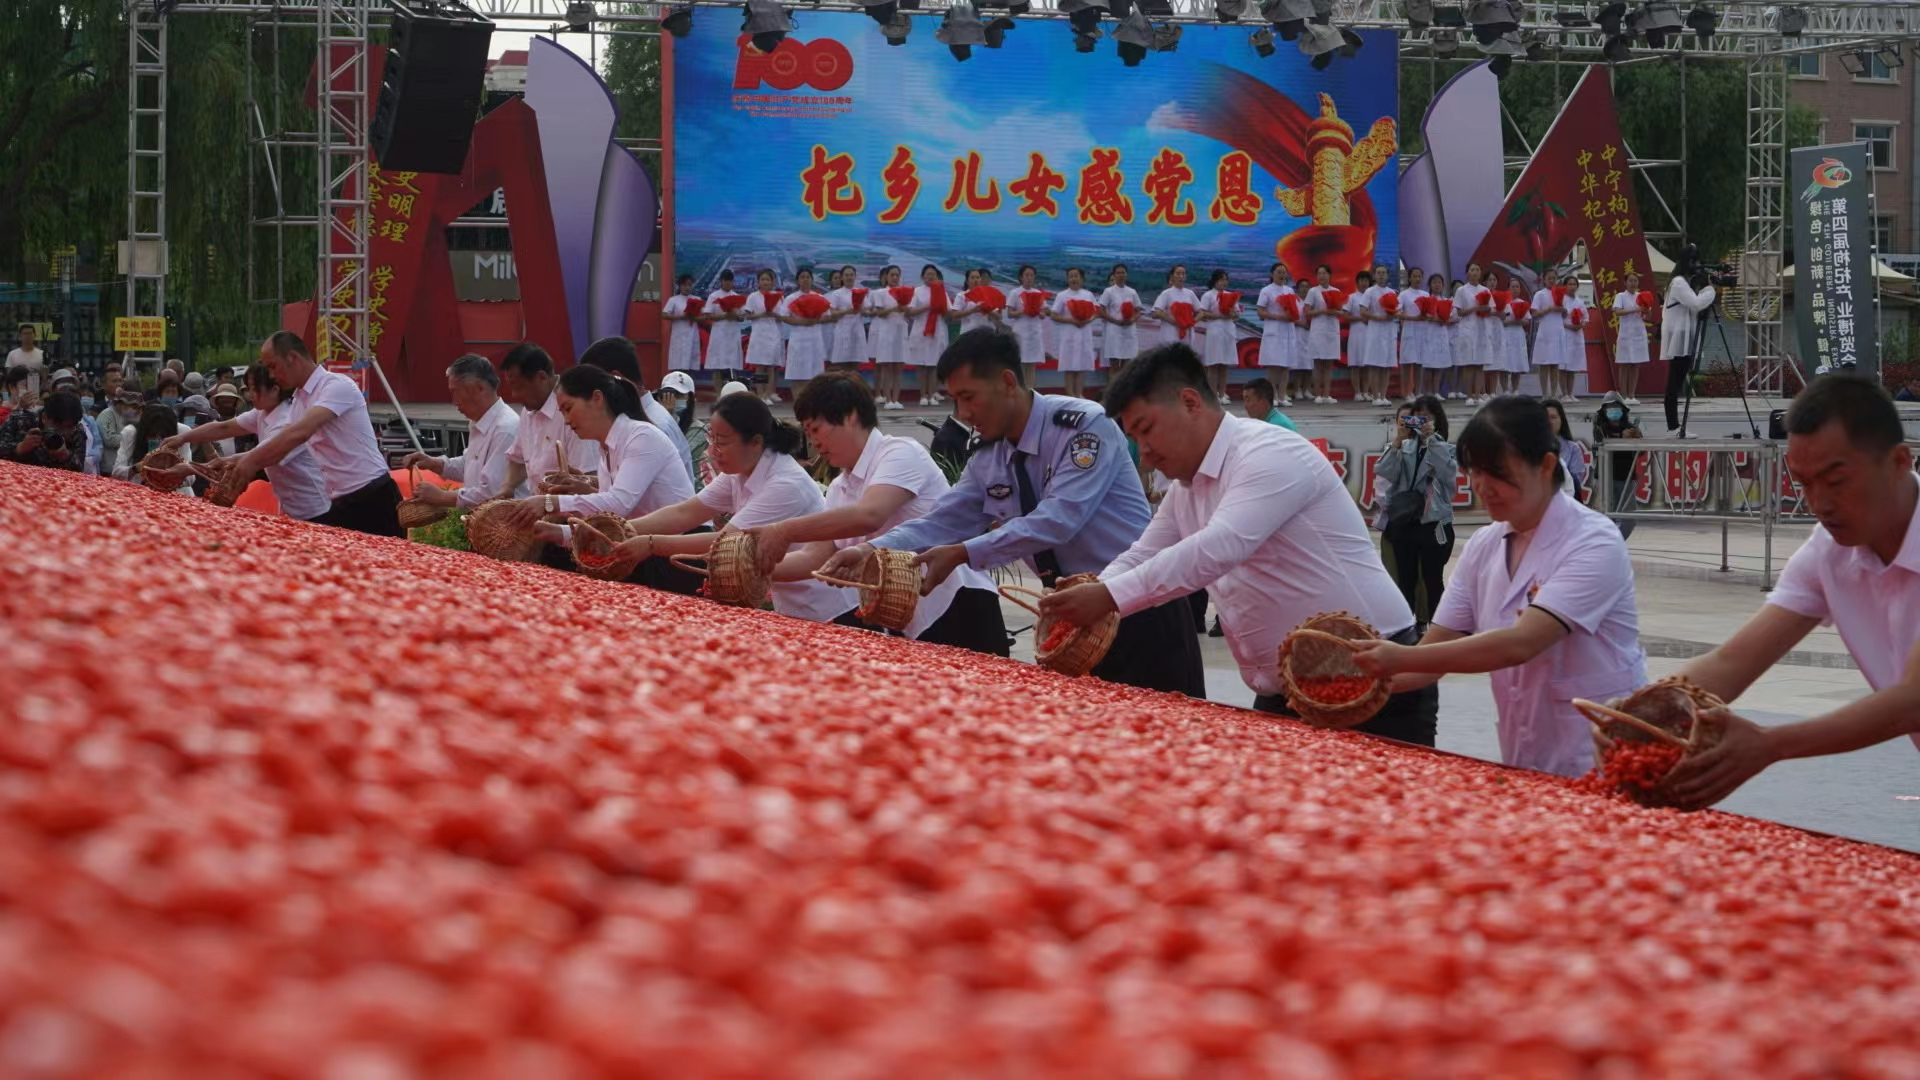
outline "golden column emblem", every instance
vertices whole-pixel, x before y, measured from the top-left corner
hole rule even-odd
[[[1352,128],[1338,116],[1333,98],[1324,92],[1319,94],[1321,114],[1308,125],[1305,149],[1311,170],[1310,180],[1301,188],[1278,188],[1275,196],[1289,215],[1310,218],[1315,226],[1345,226],[1351,224],[1349,197],[1373,179],[1397,154],[1397,132],[1394,120],[1386,116],[1375,121],[1368,135],[1356,144]]]

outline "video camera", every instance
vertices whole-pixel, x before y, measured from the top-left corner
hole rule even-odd
[[[1696,292],[1710,285],[1719,288],[1737,286],[1739,281],[1737,268],[1728,262],[1712,263],[1700,263],[1688,277],[1690,285]]]

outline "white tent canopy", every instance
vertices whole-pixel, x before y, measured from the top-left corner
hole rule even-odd
[[[1880,260],[1874,260],[1875,272],[1875,278],[1883,285],[1907,286],[1915,282],[1915,278],[1896,271]],[[1790,279],[1795,276],[1795,266],[1788,266],[1782,272],[1782,277]]]

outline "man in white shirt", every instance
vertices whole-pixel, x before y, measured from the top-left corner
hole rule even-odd
[[[1279,426],[1226,414],[1214,395],[1199,357],[1190,346],[1178,343],[1153,348],[1133,362],[1107,389],[1104,403],[1139,447],[1141,463],[1174,481],[1142,537],[1103,570],[1098,581],[1058,591],[1042,600],[1043,612],[1084,626],[1115,610],[1124,616],[1206,588],[1218,608],[1229,645],[1260,710],[1287,715],[1277,668],[1279,646],[1292,628],[1321,611],[1343,610],[1367,622],[1391,641],[1414,643],[1414,615],[1380,560],[1354,500],[1311,443]],[[1378,715],[1356,730],[1432,746],[1437,717],[1437,686],[1394,695]]]
[[[421,467],[464,485],[457,491],[425,483],[415,489],[414,497],[430,505],[469,509],[503,494],[519,499],[530,494],[524,480],[512,490],[504,486],[509,467],[508,454],[515,443],[521,419],[498,395],[499,376],[487,358],[470,353],[456,360],[447,371],[450,399],[469,422],[469,436],[463,456],[444,458],[418,452],[407,455],[402,467]]]
[[[28,391],[38,396],[41,391],[42,374],[46,366],[44,354],[36,345],[36,329],[32,324],[24,323],[19,326],[19,347],[9,353],[6,363],[7,368],[22,367],[29,371]]]
[[[647,420],[669,436],[681,458],[690,482],[697,481],[689,444],[678,426],[677,418],[650,393],[645,390],[641,381],[637,351],[631,341],[623,337],[608,337],[597,341],[587,349],[580,359],[582,365],[592,365],[627,379],[634,385]]]
[[[316,365],[302,338],[290,331],[274,333],[261,347],[260,360],[280,386],[294,391],[289,407],[292,421],[269,439],[234,460],[235,483],[242,488],[265,469],[278,464],[298,447],[308,445],[318,462],[332,506],[315,522],[370,534],[406,538],[396,515],[402,497],[378,444],[363,395],[350,379]]]
[[[558,379],[552,358],[536,343],[523,343],[510,350],[501,361],[499,393],[505,402],[522,410],[517,434],[508,454],[508,469],[503,484],[518,487],[538,484],[542,477],[558,470],[562,457],[569,468],[583,477],[598,470],[602,450],[596,442],[578,439],[564,419],[554,394]],[[597,490],[590,477],[574,491],[557,493],[585,494]]]
[[[1680,765],[1672,781],[1678,803],[1689,808],[1715,804],[1775,761],[1850,752],[1908,734],[1920,745],[1920,487],[1896,408],[1879,384],[1847,374],[1821,376],[1795,398],[1787,413],[1786,465],[1820,524],[1791,559],[1765,605],[1732,637],[1679,673],[1731,703],[1818,626],[1834,625],[1873,693],[1816,718],[1766,729],[1726,712],[1726,737],[1713,749]]]

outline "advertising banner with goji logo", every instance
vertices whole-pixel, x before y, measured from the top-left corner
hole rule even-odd
[[[1840,369],[1870,376],[1878,371],[1875,292],[1871,254],[1869,166],[1866,143],[1852,143],[1792,149],[1788,189],[1796,196],[1793,208],[1794,250],[1800,254],[1795,269],[1794,316],[1797,349],[1806,379]]]
[[[1592,285],[1592,308],[1603,317],[1588,324],[1586,370],[1590,387],[1596,392],[1612,389],[1619,317],[1612,309],[1615,296],[1626,289],[1629,275],[1639,276],[1633,294],[1651,293],[1644,318],[1652,344],[1648,350],[1655,365],[1641,380],[1641,386],[1658,386],[1664,378],[1664,366],[1658,363],[1658,315],[1663,285],[1652,280],[1625,143],[1620,129],[1607,66],[1594,64],[1587,69],[1511,191],[1503,210],[1475,253],[1475,261],[1495,275],[1498,287],[1534,293],[1548,269],[1572,266],[1586,274]]]
[[[1235,289],[1258,290],[1276,258],[1306,277],[1324,262],[1342,282],[1373,262],[1397,263],[1397,83],[1394,35],[1364,32],[1360,52],[1317,72],[1291,44],[1264,59],[1248,44],[1248,27],[1187,26],[1175,52],[1152,52],[1135,68],[1124,67],[1109,40],[1091,55],[1079,54],[1065,23],[1020,20],[997,50],[976,46],[963,64],[934,39],[938,18],[916,15],[906,45],[893,48],[866,14],[802,12],[796,31],[766,54],[724,19],[704,17],[673,48],[676,265],[706,288],[724,267],[739,274],[772,266],[786,285],[798,267],[854,265],[869,284],[886,264],[900,264],[911,283],[925,262],[941,266],[953,285],[962,269],[985,265],[1003,285],[1032,263],[1044,284],[1059,286],[1069,264],[1084,266],[1096,291],[1112,262],[1128,262],[1149,298],[1169,263],[1186,262],[1197,288],[1213,268],[1227,269]]]

